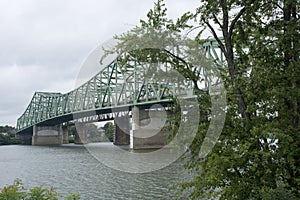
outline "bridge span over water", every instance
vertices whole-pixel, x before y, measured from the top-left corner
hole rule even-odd
[[[175,98],[188,99],[195,97],[194,82],[185,77],[182,80],[174,70],[172,64],[176,58],[177,66],[187,66],[183,59],[177,59],[172,53],[164,52],[169,58],[163,63],[151,63],[146,60],[142,62],[138,62],[128,59],[128,54],[121,55],[114,60],[85,83],[73,90],[65,94],[59,93],[35,92],[29,104],[22,115],[17,119],[17,135],[30,137],[33,145],[54,144],[58,144],[67,143],[67,127],[69,123],[77,124],[77,131],[79,135],[79,143],[85,143],[85,136],[84,123],[98,121],[115,120],[116,128],[114,139],[114,144],[130,144],[129,134],[130,130],[137,127],[151,114],[161,121],[159,114],[164,106],[166,108]],[[206,57],[222,64],[223,58],[216,41],[212,40],[205,42],[202,47]],[[136,142],[136,147],[146,147],[163,145],[160,141],[164,140],[162,136],[158,134],[158,136],[152,136],[147,140],[145,136],[142,141]],[[198,75],[205,75],[205,69],[195,67],[193,74],[198,70]],[[158,108],[152,106],[157,104],[162,105]],[[130,125],[130,118],[132,118],[132,125]]]

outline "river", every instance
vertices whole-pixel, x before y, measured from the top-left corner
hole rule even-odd
[[[20,145],[4,146],[0,146],[0,187],[10,184],[17,178],[21,179],[26,187],[32,187],[42,185],[46,187],[54,187],[58,193],[65,195],[71,193],[81,193],[81,199],[173,199],[175,191],[170,189],[170,186],[181,182],[189,177],[189,173],[183,168],[183,163],[178,160],[163,168],[145,173],[130,173],[114,169],[101,162],[92,155],[85,146],[81,145],[68,144],[60,146],[24,146]],[[110,143],[98,143],[97,146],[106,149],[106,153],[101,155],[106,157],[106,159],[112,158],[116,155],[115,146]],[[130,161],[133,166],[134,162]]]

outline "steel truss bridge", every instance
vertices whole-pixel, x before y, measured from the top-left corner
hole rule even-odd
[[[72,91],[65,94],[59,93],[35,92],[31,100],[24,113],[17,119],[17,133],[20,134],[32,131],[34,125],[43,126],[49,126],[61,124],[76,120],[89,121],[102,121],[114,118],[113,113],[129,110],[134,106],[149,107],[155,104],[163,104],[167,105],[171,102],[174,95],[186,98],[193,97],[193,81],[174,82],[167,76],[171,74],[172,68],[171,62],[162,63],[157,67],[153,67],[156,63],[128,61],[124,63],[125,54],[117,58],[88,81]],[[219,63],[223,63],[223,57],[217,42],[213,40],[208,40],[202,47],[206,57]],[[174,59],[173,55],[167,53],[170,59]],[[199,68],[199,75],[205,72]],[[183,66],[186,64],[179,61],[179,65]]]

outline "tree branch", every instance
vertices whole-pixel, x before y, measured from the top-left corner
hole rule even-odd
[[[272,3],[283,11],[283,6],[280,5],[276,2],[272,2]]]
[[[197,26],[192,28],[185,34],[186,36],[193,31],[198,28],[201,28],[203,26]]]
[[[184,70],[192,71],[189,68],[188,64],[185,60],[171,52],[168,50],[164,49],[161,51],[163,51],[175,58],[184,63],[184,64],[187,68]],[[201,92],[206,92],[204,93],[208,92],[204,90],[199,88],[197,83],[198,79],[194,79],[190,77],[187,77],[192,79],[190,80],[192,80],[194,84],[195,90]]]
[[[220,0],[220,4],[222,8],[223,18],[223,25],[222,29],[225,41],[226,41],[228,34],[228,23],[229,25],[228,18],[228,8],[225,1],[224,0]]]
[[[240,18],[246,11],[251,5],[252,4],[256,1],[254,0],[252,0],[249,5],[244,6],[235,17],[231,23],[230,25],[229,32],[230,37],[232,36],[233,30],[235,26],[235,25]]]
[[[213,17],[215,21],[220,27],[222,30],[223,27],[219,20],[218,20],[216,15],[214,14],[213,13]]]
[[[244,7],[240,10],[240,11],[235,17],[231,23],[230,26],[229,31],[229,35],[232,36],[233,30],[235,26],[235,25],[239,19],[245,12],[247,8],[246,6]]]
[[[208,21],[204,21],[204,22],[208,27],[212,33],[214,37],[218,43],[222,51],[226,56],[227,52],[224,45],[220,39],[217,35],[214,29]]]

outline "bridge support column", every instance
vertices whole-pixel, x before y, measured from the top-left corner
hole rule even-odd
[[[63,136],[63,144],[69,144],[69,140],[68,127],[67,126],[63,126],[62,128]]]
[[[63,142],[62,127],[61,125],[53,126],[38,126],[34,125],[33,128],[32,145],[61,145]]]
[[[124,116],[116,118],[115,118],[114,122],[115,126],[114,138],[113,143],[115,145],[129,145],[130,143],[130,130],[129,125],[130,127],[129,120],[129,116]]]
[[[75,123],[76,131],[74,143],[77,144],[86,144],[88,143],[87,138],[88,129],[86,125],[83,123]]]
[[[132,107],[132,121],[133,137],[132,141],[131,148],[136,149],[154,149],[161,148],[167,144],[168,140],[168,132],[162,128],[165,126],[167,116],[167,112],[164,110],[144,110],[137,107]]]

